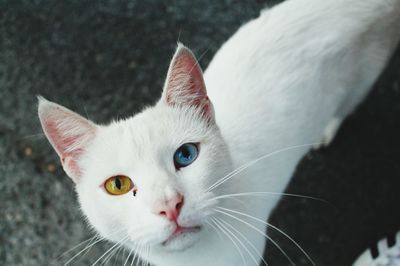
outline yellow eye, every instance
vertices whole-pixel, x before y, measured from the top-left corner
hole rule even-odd
[[[121,195],[126,193],[130,191],[133,187],[133,183],[129,177],[121,175],[117,175],[110,178],[104,183],[105,190],[110,194],[113,195]]]

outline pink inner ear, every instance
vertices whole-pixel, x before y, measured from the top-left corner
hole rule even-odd
[[[75,177],[81,176],[81,171],[77,163],[80,157],[83,152],[82,148],[76,145],[85,137],[84,135],[64,136],[57,127],[56,123],[52,121],[46,121],[45,124],[47,129],[47,133],[55,149],[59,156],[64,169],[68,169],[68,172]],[[75,147],[72,150],[71,147]]]
[[[212,104],[207,96],[206,88],[204,83],[202,71],[196,59],[189,49],[183,46],[179,46],[170,66],[165,88],[164,89],[164,98],[167,104],[174,105],[187,105],[202,109],[204,115],[210,120],[213,118]]]
[[[78,142],[85,137],[81,134],[79,135],[67,136],[63,136],[63,134],[57,127],[56,123],[53,121],[45,121],[47,132],[57,152],[61,159],[66,157],[69,156],[76,157],[80,155],[82,151],[82,149],[78,147],[73,149],[71,149],[71,147],[75,147]]]
[[[189,104],[195,104],[199,102],[202,98],[206,97],[206,91],[201,70],[196,60],[189,51],[185,50],[181,51],[178,51],[178,53],[173,61],[167,83],[167,95],[166,99],[167,103],[176,103],[175,98],[177,96],[179,97],[186,96]]]
[[[39,104],[39,115],[44,132],[47,137],[59,156],[64,168],[68,175],[76,181],[81,175],[81,170],[79,169],[78,162],[81,156],[94,136],[97,128],[92,122],[69,110],[61,106],[43,99],[40,99]]]

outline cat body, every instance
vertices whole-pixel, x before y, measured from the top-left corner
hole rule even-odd
[[[60,157],[65,171],[75,181],[81,207],[91,225],[103,236],[144,259],[159,266],[208,265],[252,265],[260,263],[265,245],[266,224],[231,211],[241,212],[266,222],[279,199],[278,194],[284,191],[298,163],[314,144],[328,145],[344,118],[351,113],[365,97],[398,43],[400,32],[400,0],[367,0],[359,1],[331,0],[290,0],[262,12],[260,16],[244,25],[225,43],[212,60],[203,77],[196,60],[188,49],[180,44],[171,63],[161,100],[155,105],[129,119],[99,126],[60,106],[41,98],[39,106],[39,114],[44,131]],[[128,176],[134,185],[135,194],[111,195],[104,190],[106,179],[118,175]],[[175,150],[186,143],[194,143],[198,150],[198,156],[190,165],[180,168],[172,160]],[[266,197],[246,196],[237,197],[228,195],[249,192],[273,192]],[[240,170],[229,176],[236,168]]]

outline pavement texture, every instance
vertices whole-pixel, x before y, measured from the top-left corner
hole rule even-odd
[[[130,116],[158,99],[169,62],[178,39],[193,49],[197,56],[205,53],[200,62],[204,68],[221,45],[240,25],[257,16],[261,8],[279,1],[199,0],[97,1],[79,0],[57,1],[33,0],[0,0],[0,265],[63,265],[82,247],[61,256],[64,252],[94,235],[85,223],[76,200],[73,183],[62,171],[55,153],[42,135],[36,112],[37,107],[36,94],[66,106],[100,123]],[[306,199],[284,198],[276,209],[270,221],[295,239],[318,265],[350,265],[361,252],[374,242],[400,228],[400,123],[400,52],[399,48],[368,98],[352,116],[347,119],[333,143],[327,148],[311,152],[300,164],[287,192],[317,197],[326,200],[331,204]],[[270,233],[297,265],[311,265],[294,244],[271,229]],[[75,258],[70,265],[91,265],[111,244],[99,242],[87,254]],[[264,256],[271,265],[289,265],[288,260],[270,243]],[[109,265],[122,265],[127,255],[121,252],[104,264]]]

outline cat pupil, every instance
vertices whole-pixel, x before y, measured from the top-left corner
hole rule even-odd
[[[118,178],[116,178],[114,184],[115,182],[115,185],[118,189],[119,191],[121,188],[121,184],[122,186],[120,179]]]
[[[184,158],[189,159],[191,158],[191,155],[188,148],[187,147],[183,147],[182,151],[181,151]]]

